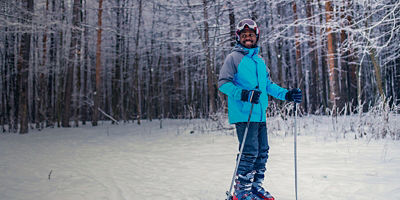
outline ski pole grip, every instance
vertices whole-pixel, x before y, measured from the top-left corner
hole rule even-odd
[[[252,102],[253,94],[254,96],[254,91],[249,91],[251,92],[250,101],[248,102]]]

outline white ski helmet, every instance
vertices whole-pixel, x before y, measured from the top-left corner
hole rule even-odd
[[[240,35],[241,31],[243,31],[246,27],[246,26],[250,29],[254,30],[255,34],[256,32],[257,42],[258,42],[260,31],[255,21],[251,19],[243,19],[237,24],[236,29],[236,40],[239,44],[240,40]]]

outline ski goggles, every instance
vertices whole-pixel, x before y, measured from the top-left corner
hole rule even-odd
[[[240,21],[237,26],[237,30],[242,30],[244,29],[246,25],[251,29],[256,29],[257,27],[257,25],[253,20],[249,19],[245,19],[241,21]]]

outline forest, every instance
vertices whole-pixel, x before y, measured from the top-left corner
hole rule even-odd
[[[300,88],[303,92],[303,100],[300,106],[302,115],[343,115],[367,112],[375,105],[383,103],[390,109],[397,109],[400,102],[400,1],[392,0],[243,0],[88,0],[0,0],[0,125],[3,132],[28,133],[30,129],[42,129],[46,127],[72,127],[91,122],[95,127],[100,120],[109,120],[114,123],[133,121],[140,124],[142,120],[173,118],[207,118],[216,113],[226,112],[226,98],[217,88],[218,75],[225,58],[235,44],[235,26],[241,19],[250,18],[256,21],[262,33],[258,42],[261,49],[260,54],[264,59],[270,71],[271,80],[285,88]],[[282,106],[285,102],[273,99],[271,104]]]

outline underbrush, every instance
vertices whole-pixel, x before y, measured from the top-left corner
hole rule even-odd
[[[396,140],[400,140],[400,114],[398,114],[400,110],[399,105],[390,105],[382,101],[378,101],[373,105],[368,105],[368,112],[357,112],[357,109],[350,109],[352,106],[346,106],[342,110],[337,109],[333,111],[329,109],[325,110],[324,114],[309,114],[303,113],[301,108],[297,108],[298,114],[296,120],[297,133],[300,135],[318,135],[326,137],[341,138],[351,138],[358,139],[362,138],[371,139],[381,139],[386,138]],[[293,103],[287,103],[283,105],[278,105],[272,102],[267,111],[267,123],[268,133],[278,136],[284,136],[293,135],[295,122],[294,113],[294,108]],[[194,128],[203,133],[217,132],[222,132],[226,134],[235,134],[234,125],[230,125],[228,121],[228,115],[223,110],[212,115],[203,123],[198,124]]]

